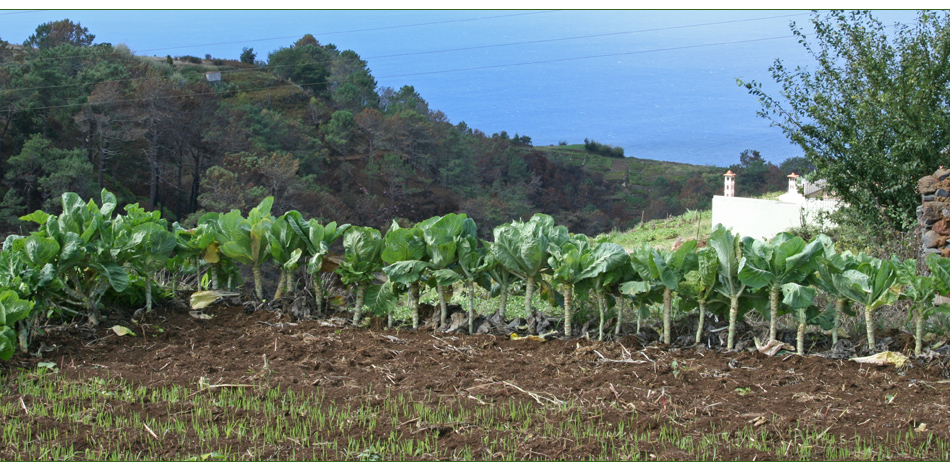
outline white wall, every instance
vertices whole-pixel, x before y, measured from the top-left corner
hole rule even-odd
[[[814,223],[818,210],[833,211],[836,207],[836,202],[831,200],[821,200],[809,199],[798,203],[735,197],[714,196],[712,204],[712,223],[714,228],[718,223],[742,236],[747,236],[759,239],[770,239],[776,234],[801,225],[803,213],[807,223]]]

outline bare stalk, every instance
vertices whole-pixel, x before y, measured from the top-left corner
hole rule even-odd
[[[570,337],[572,334],[572,329],[573,301],[573,285],[569,284],[565,284],[563,292],[564,298],[564,328],[565,336]]]

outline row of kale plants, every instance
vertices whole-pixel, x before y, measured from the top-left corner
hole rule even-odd
[[[310,278],[318,313],[326,307],[320,272],[334,271],[355,294],[352,323],[360,325],[364,310],[392,319],[399,295],[406,294],[413,328],[418,328],[420,288],[430,286],[439,294],[437,328],[447,324],[447,287],[461,283],[469,293],[468,330],[473,332],[475,285],[500,297],[498,314],[504,319],[509,295],[515,285],[524,287],[525,312],[530,312],[535,294],[563,307],[563,335],[572,336],[577,301],[594,301],[599,315],[599,339],[603,339],[608,312],[613,306],[631,303],[642,312],[648,304],[662,304],[662,342],[671,343],[671,319],[675,294],[679,311],[699,309],[698,343],[706,317],[713,314],[729,318],[727,349],[735,348],[736,324],[746,312],[757,311],[770,320],[769,340],[776,340],[778,317],[790,312],[798,322],[797,351],[802,354],[805,325],[818,325],[837,338],[841,316],[852,312],[851,303],[863,305],[869,349],[874,349],[874,311],[900,299],[910,299],[916,324],[916,353],[921,354],[924,321],[931,314],[947,315],[947,307],[934,307],[933,298],[950,292],[950,260],[931,255],[925,262],[932,276],[919,275],[916,260],[878,259],[862,253],[836,252],[833,241],[822,234],[809,243],[783,232],[768,242],[739,236],[718,225],[701,249],[694,239],[669,252],[644,245],[629,253],[614,243],[597,243],[583,234],[571,234],[547,215],[537,214],[528,221],[515,221],[493,228],[493,241],[478,240],[474,221],[463,214],[450,214],[401,228],[395,221],[384,236],[375,228],[320,223],[292,210],[279,217],[271,215],[272,198],[265,199],[245,217],[238,211],[205,214],[193,230],[166,223],[158,211],[145,211],[136,204],[126,205],[123,215],[115,215],[116,197],[103,189],[99,205],[68,192],[61,197],[62,211],[58,216],[38,211],[21,218],[40,226],[28,236],[11,235],[4,241],[0,259],[0,359],[10,359],[17,346],[26,351],[37,318],[84,316],[98,325],[104,296],[122,293],[141,300],[151,311],[155,292],[174,295],[186,276],[194,276],[210,289],[234,290],[242,285],[239,264],[251,267],[255,297],[263,301],[262,267],[276,265],[279,271],[276,299],[294,290],[302,270]],[[822,311],[814,303],[818,289],[834,300]],[[343,258],[331,256],[330,246],[342,236]],[[620,333],[622,308],[617,308],[616,335]]]

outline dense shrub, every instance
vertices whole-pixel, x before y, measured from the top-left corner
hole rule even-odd
[[[611,158],[624,158],[624,149],[618,146],[616,147],[604,144],[585,138],[585,149],[589,152]]]

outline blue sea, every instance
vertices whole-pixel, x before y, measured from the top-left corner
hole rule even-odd
[[[736,163],[743,149],[758,149],[764,158],[777,164],[802,152],[755,112],[761,109],[755,98],[737,85],[737,79],[761,81],[773,93],[778,91],[767,68],[779,57],[789,66],[814,64],[788,29],[791,21],[808,26],[810,13],[800,11],[207,11],[0,11],[0,38],[20,44],[42,23],[68,18],[95,33],[97,42],[124,43],[139,55],[190,55],[237,59],[245,46],[253,48],[260,58],[310,32],[322,43],[353,50],[367,61],[380,86],[397,88],[412,84],[433,109],[442,110],[454,124],[461,121],[488,134],[504,131],[530,136],[535,144],[582,143],[585,138],[624,148],[627,156],[687,163],[726,166]],[[886,11],[877,14],[886,23],[914,21],[914,11]]]

